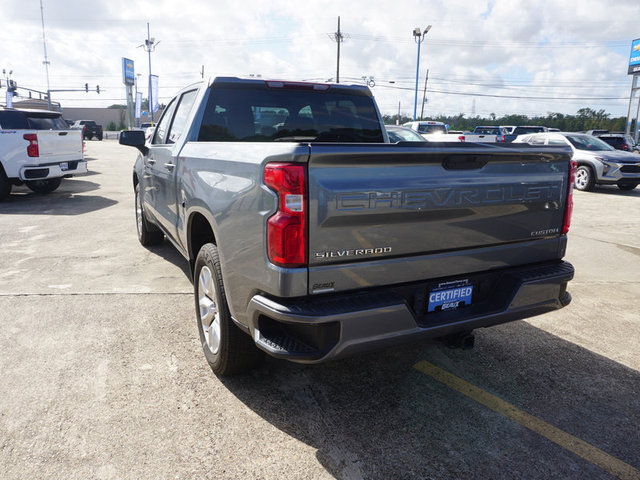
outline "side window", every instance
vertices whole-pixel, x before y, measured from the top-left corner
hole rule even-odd
[[[544,136],[537,135],[533,135],[535,136],[532,136],[529,142],[530,144],[535,145],[543,145],[545,144],[545,140]]]
[[[167,138],[168,128],[176,106],[176,99],[174,98],[171,102],[166,109],[157,126],[155,132],[152,142],[153,145],[161,144],[165,144]]]
[[[186,125],[187,119],[195,100],[197,90],[193,90],[183,94],[178,105],[169,133],[166,143],[171,144],[175,143],[179,139],[183,132]]]
[[[548,144],[551,145],[557,145],[566,146],[568,145],[566,141],[567,140],[565,140],[561,138],[550,138]]]

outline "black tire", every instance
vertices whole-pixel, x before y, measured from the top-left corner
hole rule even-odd
[[[103,136],[102,135],[98,135],[97,138],[100,142],[101,141],[103,140]]]
[[[201,344],[206,358],[214,373],[221,376],[237,374],[249,371],[259,364],[265,354],[256,347],[251,337],[234,324],[227,305],[217,248],[213,243],[207,243],[200,250],[196,259],[194,273],[194,289],[197,323]]]
[[[617,184],[618,188],[623,191],[630,191],[636,188],[638,184]]]
[[[2,166],[0,166],[0,201],[7,199],[11,193],[12,185],[8,178],[3,170]]]
[[[44,194],[50,193],[56,190],[60,185],[62,181],[62,177],[61,177],[47,179],[26,181],[25,183],[28,188],[37,193]]]
[[[88,140],[92,140],[93,136],[92,138],[92,135],[86,135],[85,138],[85,140],[90,141]]]
[[[574,185],[577,190],[586,191],[590,191],[594,189],[595,183],[595,176],[593,171],[590,166],[582,165],[577,168],[576,175]]]
[[[164,233],[156,226],[150,223],[146,218],[144,211],[139,184],[135,185],[135,202],[136,224],[138,239],[140,243],[144,246],[158,245],[164,240]]]

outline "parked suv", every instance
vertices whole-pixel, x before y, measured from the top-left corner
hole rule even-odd
[[[599,138],[617,150],[632,151],[634,150],[634,143],[630,138],[623,134],[602,134],[597,136]]]
[[[546,132],[518,137],[513,143],[527,143],[535,145],[551,145],[560,146],[564,145],[570,147],[573,153],[572,160],[578,163],[575,179],[575,189],[588,191],[592,190],[596,184],[605,184],[616,185],[622,190],[633,190],[640,182],[640,154],[616,150],[599,138],[588,134],[560,132]]]
[[[92,120],[78,120],[73,124],[72,129],[78,129],[82,130],[83,134],[83,138],[86,140],[90,140],[95,137],[99,140],[103,140],[103,127]]]

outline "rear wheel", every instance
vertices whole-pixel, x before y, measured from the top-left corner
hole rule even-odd
[[[589,191],[594,189],[595,183],[595,177],[592,169],[589,166],[583,165],[578,167],[575,178],[575,188],[582,191]]]
[[[163,241],[164,235],[162,231],[156,226],[149,223],[144,213],[141,195],[140,186],[138,183],[135,188],[135,208],[137,233],[139,241],[143,246],[157,245]]]
[[[623,191],[628,191],[632,190],[636,188],[638,184],[617,184],[618,188]]]
[[[5,200],[10,194],[12,187],[11,183],[4,172],[0,165],[0,201]]]
[[[231,375],[245,372],[255,367],[263,357],[263,352],[256,347],[251,337],[240,330],[234,323],[231,317],[227,303],[223,284],[217,247],[209,242],[202,247],[196,259],[194,274],[194,291],[198,330],[204,354],[214,373],[218,375]]]
[[[46,179],[26,181],[25,183],[28,188],[37,193],[50,193],[57,189],[60,185],[62,181],[62,177]]]

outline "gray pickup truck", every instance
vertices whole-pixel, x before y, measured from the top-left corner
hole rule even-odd
[[[472,330],[545,313],[567,305],[571,298],[565,287],[573,276],[573,267],[564,260],[572,206],[573,168],[567,148],[415,142],[389,143],[375,100],[367,87],[229,78],[225,77],[185,88],[169,102],[151,138],[146,142],[142,131],[123,131],[119,142],[139,149],[133,172],[138,237],[143,245],[157,244],[166,236],[189,262],[193,276],[197,324],[205,356],[216,374],[225,375],[245,371],[256,365],[263,353],[297,362],[314,363],[423,338],[446,337],[471,347]]]

